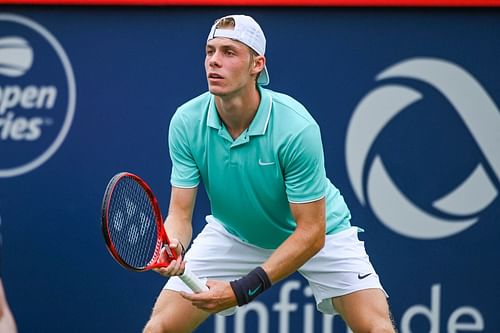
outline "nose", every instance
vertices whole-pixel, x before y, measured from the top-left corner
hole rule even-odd
[[[209,66],[214,67],[219,67],[220,65],[220,54],[218,51],[214,51],[212,55],[210,57],[209,55],[208,62]]]

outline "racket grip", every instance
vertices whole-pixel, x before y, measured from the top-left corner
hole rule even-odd
[[[180,277],[180,278],[193,292],[198,293],[202,292],[207,291],[209,290],[205,283],[201,280],[193,273],[187,268],[185,268],[184,272]]]

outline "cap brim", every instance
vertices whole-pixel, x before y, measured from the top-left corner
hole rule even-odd
[[[267,71],[267,66],[265,66],[263,71],[261,72],[257,81],[258,84],[263,86],[268,85],[270,80],[269,78],[268,69]]]

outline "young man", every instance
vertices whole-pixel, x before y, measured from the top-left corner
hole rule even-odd
[[[180,107],[172,118],[169,133],[169,148],[173,166],[171,178],[172,188],[169,211],[165,226],[169,235],[173,238],[171,247],[179,253],[190,243],[192,235],[192,217],[198,184],[203,180],[211,205],[212,215],[207,216],[207,225],[194,241],[186,257],[156,271],[166,277],[171,277],[158,298],[144,332],[191,332],[212,313],[223,311],[227,314],[251,301],[273,284],[298,270],[308,281],[314,293],[319,311],[327,313],[339,313],[354,332],[393,332],[385,293],[357,235],[358,229],[350,226],[350,213],[338,190],[325,175],[322,144],[319,127],[304,107],[292,98],[263,88],[269,81],[265,57],[265,37],[260,27],[250,16],[232,15],[217,20],[212,27],[207,40],[205,65],[209,92],[195,98]],[[207,278],[209,291],[194,295],[176,276],[183,272],[186,263],[200,278]]]

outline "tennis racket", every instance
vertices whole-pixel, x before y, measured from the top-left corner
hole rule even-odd
[[[150,187],[138,176],[127,172],[123,172],[115,175],[108,183],[102,203],[102,217],[101,226],[106,245],[113,258],[121,265],[129,270],[141,272],[160,267],[166,267],[173,260],[177,258],[177,253],[169,248],[169,240],[164,227],[160,209],[156,199]],[[189,270],[186,268],[180,277],[182,281],[196,293],[208,290],[207,286]],[[160,261],[160,252],[165,248],[168,259],[164,261]]]

